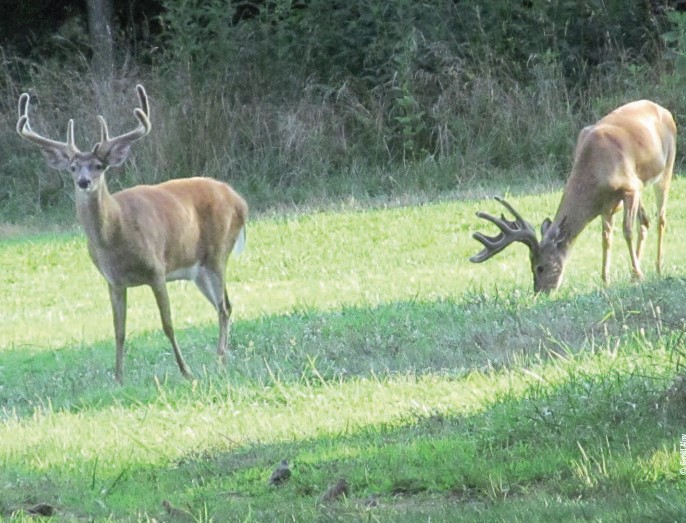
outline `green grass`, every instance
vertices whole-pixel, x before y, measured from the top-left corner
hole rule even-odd
[[[123,388],[113,381],[114,347],[106,285],[90,262],[81,233],[27,235],[0,242],[0,519],[31,519],[13,511],[41,501],[55,506],[59,521],[183,521],[165,514],[162,499],[190,512],[196,521],[680,521],[686,519],[686,479],[680,475],[679,440],[686,431],[686,385],[677,377],[683,357],[686,281],[681,265],[686,249],[678,234],[686,225],[686,184],[677,180],[672,191],[664,275],[654,275],[654,231],[644,259],[647,282],[632,283],[624,241],[617,235],[610,288],[600,285],[600,225],[594,222],[575,245],[563,288],[555,296],[534,298],[526,248],[517,245],[481,266],[466,261],[479,247],[469,234],[488,225],[473,216],[477,209],[499,212],[496,201],[444,201],[411,206],[364,208],[257,218],[250,223],[246,253],[228,264],[228,289],[234,305],[233,350],[226,370],[215,364],[216,315],[191,284],[169,284],[175,323],[182,350],[197,379],[188,383],[179,375],[148,288],[133,289],[129,297],[128,349]],[[535,224],[554,212],[560,194],[514,195],[511,201]],[[279,489],[266,485],[273,466],[286,457],[294,467],[292,479]],[[340,477],[348,479],[351,495],[339,501],[322,502],[323,491]],[[366,506],[371,495],[378,506]]]

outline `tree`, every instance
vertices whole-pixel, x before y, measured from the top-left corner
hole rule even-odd
[[[112,0],[87,0],[88,20],[89,32],[92,50],[92,66],[95,77],[102,80],[110,78],[113,73],[114,31],[115,33]]]

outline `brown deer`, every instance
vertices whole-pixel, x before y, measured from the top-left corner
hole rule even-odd
[[[641,192],[646,185],[654,185],[658,209],[658,239],[656,269],[661,272],[663,253],[663,240],[666,223],[666,204],[672,176],[676,149],[676,125],[670,111],[650,101],[640,100],[621,106],[601,119],[596,124],[583,128],[578,138],[572,170],[567,182],[556,214],[552,222],[547,218],[541,225],[542,240],[538,241],[534,228],[527,222],[503,198],[495,198],[514,215],[515,221],[507,220],[503,214],[500,219],[484,212],[477,212],[477,216],[496,224],[501,232],[496,236],[487,236],[478,232],[473,235],[485,248],[469,260],[481,264],[517,240],[529,247],[535,292],[551,292],[559,287],[570,250],[575,240],[588,223],[598,216],[602,216],[602,280],[608,284],[613,215],[624,205],[623,232],[630,253],[633,274],[636,279],[644,279],[639,263],[650,220],[641,203]],[[633,228],[637,217],[640,225],[636,246],[633,239]]]
[[[151,128],[148,98],[142,85],[136,85],[140,106],[133,112],[139,123],[137,128],[120,136],[110,137],[105,119],[98,115],[102,139],[88,152],[81,152],[75,145],[73,119],[68,122],[67,143],[58,142],[38,135],[30,127],[28,117],[29,95],[25,93],[20,96],[17,130],[21,137],[39,146],[50,167],[71,172],[75,185],[75,199],[78,218],[86,234],[89,254],[94,264],[107,281],[113,314],[116,349],[115,379],[122,384],[126,315],[127,287],[149,285],[154,293],[164,332],[171,343],[178,366],[184,377],[191,378],[192,374],[181,353],[174,334],[166,282],[179,279],[192,280],[217,311],[219,323],[218,357],[224,363],[229,342],[231,305],[225,288],[225,271],[228,258],[232,252],[239,254],[244,247],[247,204],[239,194],[226,184],[216,180],[201,177],[172,180],[156,185],[140,185],[112,194],[108,191],[105,174],[109,167],[121,165],[127,158],[132,143],[149,133]]]

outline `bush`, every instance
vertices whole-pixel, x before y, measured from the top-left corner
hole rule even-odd
[[[223,0],[165,0],[160,34],[150,37],[150,52],[125,57],[112,81],[96,81],[83,54],[63,49],[39,63],[8,55],[3,62],[0,135],[3,187],[0,202],[16,216],[69,202],[69,191],[55,192],[49,180],[69,181],[42,167],[37,149],[21,144],[14,131],[17,96],[25,89],[34,95],[32,119],[38,131],[60,140],[69,117],[76,118],[77,141],[87,147],[97,139],[96,113],[103,113],[115,133],[135,125],[131,112],[135,101],[134,84],[145,83],[152,103],[152,135],[138,143],[124,171],[110,174],[111,188],[195,175],[212,176],[229,181],[245,194],[255,211],[276,205],[310,203],[345,196],[364,197],[405,192],[454,190],[462,182],[494,178],[509,172],[562,181],[566,177],[578,131],[621,103],[645,96],[665,105],[678,114],[682,111],[684,25],[677,15],[650,11],[647,2],[534,0],[524,2],[463,0],[430,5],[403,0],[353,0],[346,2],[276,0],[253,4],[252,17],[242,17]],[[19,198],[27,205],[4,205]],[[664,32],[667,48],[657,38]],[[81,39],[70,47],[82,49]]]

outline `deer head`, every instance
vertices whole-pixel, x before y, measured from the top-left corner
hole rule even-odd
[[[32,130],[29,123],[28,110],[30,98],[27,93],[22,94],[19,100],[19,117],[16,128],[21,137],[39,146],[49,166],[58,170],[68,170],[72,175],[77,190],[93,192],[98,190],[102,182],[104,173],[109,167],[121,165],[128,157],[132,143],[150,132],[151,126],[149,119],[150,112],[147,95],[143,86],[139,84],[136,88],[141,107],[134,110],[134,114],[140,123],[136,129],[113,138],[109,136],[107,124],[103,116],[97,115],[101,130],[101,138],[90,152],[81,152],[74,143],[74,121],[69,119],[66,142],[58,142],[39,135]]]
[[[482,263],[515,242],[521,242],[529,248],[535,293],[543,292],[547,293],[557,289],[561,283],[570,239],[565,226],[565,218],[558,224],[553,224],[547,217],[541,225],[541,241],[538,240],[533,226],[522,218],[520,214],[503,198],[495,197],[516,219],[513,221],[506,219],[504,214],[499,218],[482,211],[476,212],[477,216],[493,223],[501,230],[497,236],[488,236],[476,231],[472,237],[484,245],[484,249],[469,259],[474,263]]]

